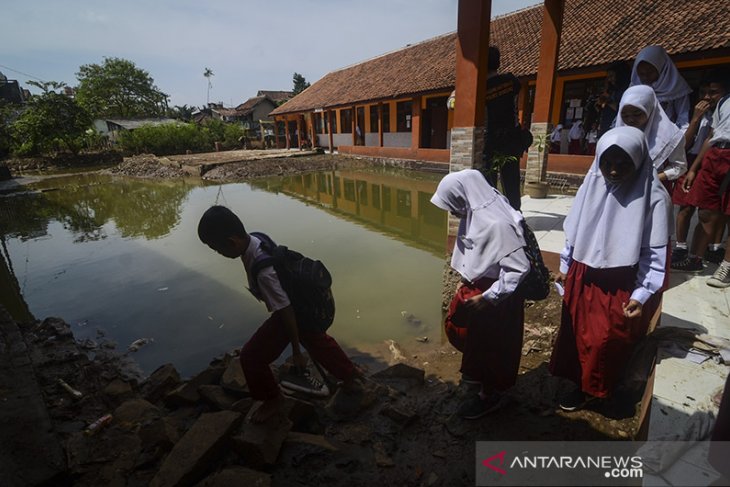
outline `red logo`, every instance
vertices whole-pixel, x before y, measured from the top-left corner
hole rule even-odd
[[[507,451],[503,451],[488,458],[482,462],[483,465],[502,475],[506,475],[506,471],[496,466],[491,464],[492,460],[499,459],[499,465],[504,465],[504,458]]]

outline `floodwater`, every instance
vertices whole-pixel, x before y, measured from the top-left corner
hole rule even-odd
[[[440,302],[447,217],[428,202],[441,176],[426,173],[375,171],[337,171],[263,180],[250,184],[211,185],[198,181],[149,181],[94,174],[52,178],[31,185],[32,194],[0,197],[0,232],[3,257],[34,317],[58,316],[70,323],[77,339],[100,340],[98,329],[123,352],[139,337],[153,340],[133,354],[145,373],[164,363],[173,363],[185,377],[203,369],[212,358],[242,345],[268,315],[264,305],[249,295],[242,261],[219,256],[198,240],[196,228],[200,216],[211,204],[226,204],[238,214],[248,231],[263,231],[282,244],[324,262],[332,273],[337,312],[330,333],[353,355],[380,348],[388,338],[410,345],[416,343],[416,337],[428,336],[433,341],[440,339]]]

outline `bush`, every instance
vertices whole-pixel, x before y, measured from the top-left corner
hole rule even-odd
[[[166,155],[181,154],[187,151],[196,152],[206,152],[215,150],[215,141],[221,142],[222,149],[231,149],[242,148],[242,143],[238,140],[245,135],[246,131],[240,124],[230,124],[217,120],[213,120],[201,126],[191,123],[168,124],[155,126],[151,125],[144,125],[132,131],[122,132],[118,140],[119,145],[123,151],[134,154],[147,153],[152,153],[158,156]]]

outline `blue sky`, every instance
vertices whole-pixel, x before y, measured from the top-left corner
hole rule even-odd
[[[213,69],[211,100],[236,106],[261,90],[291,90],[293,72],[302,73],[308,81],[315,82],[328,72],[456,29],[457,0],[267,0],[197,0],[120,0],[110,1],[25,0],[4,3],[0,20],[0,72],[23,83],[34,77],[75,85],[77,68],[82,64],[102,62],[104,57],[123,57],[149,72],[159,88],[170,95],[170,105],[203,105],[206,100],[207,83],[202,74],[205,67]],[[534,0],[492,0],[492,16],[499,15],[542,2]]]

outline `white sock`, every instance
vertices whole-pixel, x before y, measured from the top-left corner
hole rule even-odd
[[[724,267],[730,268],[730,262],[724,259],[720,265]]]
[[[688,248],[687,243],[685,242],[681,242],[677,241],[675,244],[675,248],[680,249],[687,250]]]
[[[716,251],[722,248],[722,244],[716,243],[712,243],[714,244],[710,244],[709,247],[711,251]]]

